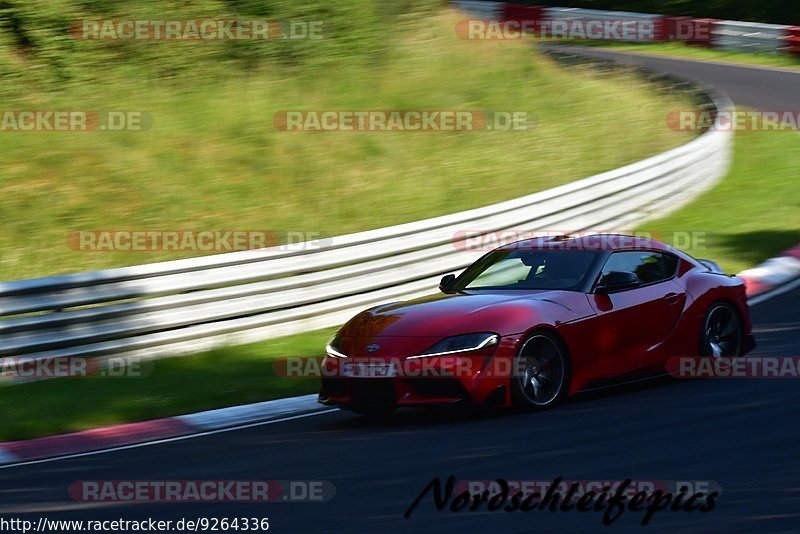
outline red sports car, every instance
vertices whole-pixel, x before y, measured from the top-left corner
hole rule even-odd
[[[440,294],[379,306],[359,313],[340,329],[326,347],[320,402],[364,413],[385,413],[399,407],[460,404],[521,407],[527,409],[545,409],[577,392],[662,373],[669,358],[687,356],[722,358],[742,356],[754,347],[743,279],[725,274],[711,261],[696,259],[661,242],[616,234],[579,237],[538,238],[503,246],[483,256],[459,276],[447,275],[441,280]]]

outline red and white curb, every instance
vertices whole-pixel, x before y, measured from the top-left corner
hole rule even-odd
[[[748,297],[755,299],[800,278],[800,244],[793,248],[786,251],[778,257],[772,258],[754,268],[746,270],[738,275],[746,281]]]
[[[307,416],[333,410],[318,403],[316,394],[255,403],[142,422],[109,426],[79,432],[19,441],[0,443],[0,465],[17,464],[57,457],[74,456],[134,446],[147,443],[170,441],[187,437],[241,428]],[[779,256],[771,259],[756,267],[742,272],[739,276],[745,280],[750,304],[756,304],[800,284],[800,244]]]
[[[201,412],[193,414],[178,416],[174,418],[189,427],[202,430],[212,430],[262,421],[268,418],[279,418],[285,416],[328,409],[317,402],[318,394],[312,394],[303,396],[287,398]]]
[[[135,423],[108,426],[72,433],[19,441],[0,443],[0,465],[20,463],[58,456],[66,456],[127,446],[135,444],[167,440],[212,431],[216,431],[279,419],[283,417],[332,410],[317,403],[317,394],[281,399],[206,411],[192,414]]]
[[[5,464],[17,462],[18,458],[10,452],[5,450],[1,445],[0,447],[0,464]]]

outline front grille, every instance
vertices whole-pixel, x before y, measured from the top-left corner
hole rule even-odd
[[[465,400],[469,400],[469,394],[458,380],[447,378],[417,378],[409,380],[408,383],[415,393],[423,397],[436,398],[457,398]]]
[[[353,403],[361,405],[379,405],[394,404],[397,400],[394,379],[372,378],[352,378],[349,383],[350,395]]]

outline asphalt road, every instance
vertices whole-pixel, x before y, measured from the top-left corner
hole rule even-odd
[[[487,531],[494,528],[506,532],[544,532],[602,527],[601,513],[530,512],[526,513],[436,511],[431,497],[422,501],[408,520],[403,518],[404,511],[433,477],[487,480],[502,477],[513,480],[547,480],[560,476],[572,480],[713,480],[723,488],[717,507],[709,513],[663,512],[656,514],[647,530],[680,529],[685,532],[796,531],[800,520],[800,426],[800,386],[792,379],[674,381],[621,389],[578,399],[554,410],[539,414],[489,416],[473,413],[399,412],[386,423],[376,423],[339,411],[273,425],[93,456],[0,470],[0,513],[3,517],[107,519],[268,516],[273,532]],[[324,503],[100,504],[74,502],[66,490],[75,480],[184,480],[327,480],[336,487],[336,497]],[[800,354],[800,289],[754,307],[760,355],[788,356]],[[615,531],[638,530],[642,515],[627,512],[611,527]]]
[[[729,96],[737,105],[750,108],[770,110],[800,110],[800,70],[780,69],[771,69],[757,66],[737,65],[661,57],[641,54],[622,53],[601,48],[588,47],[556,46],[558,50],[573,51],[581,55],[610,59],[624,63],[642,66],[653,70],[670,73],[692,81],[713,87]]]
[[[796,532],[800,521],[800,388],[797,380],[744,380],[664,381],[580,398],[543,414],[484,415],[471,412],[400,412],[384,423],[372,423],[349,413],[333,412],[271,425],[85,457],[0,469],[0,519],[145,519],[269,517],[271,532],[450,532],[455,531],[548,532],[602,528],[601,513],[437,511],[428,496],[407,520],[403,512],[432,478],[454,475],[460,479],[548,480],[559,476],[572,480],[714,480],[723,488],[716,508],[709,513],[659,512],[653,519],[648,531],[721,532],[753,531]],[[98,504],[77,502],[68,497],[68,487],[77,480],[327,480],[337,488],[335,498],[323,503]],[[777,86],[760,91],[754,79],[765,75],[761,70],[702,67],[669,60],[644,60],[663,70],[686,69],[727,91],[737,102],[748,106],[791,107],[799,97],[800,75],[775,74]],[[753,307],[759,354],[775,356],[800,355],[800,289]],[[638,531],[643,514],[626,512],[609,531]]]

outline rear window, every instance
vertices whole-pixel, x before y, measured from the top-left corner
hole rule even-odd
[[[650,251],[639,251],[635,252],[619,252],[612,254],[603,269],[603,276],[613,271],[632,272],[638,276],[643,285],[648,285],[672,279],[676,272],[679,262],[678,258],[670,254]]]

